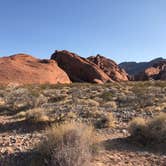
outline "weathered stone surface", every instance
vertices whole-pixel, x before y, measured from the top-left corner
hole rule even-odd
[[[87,59],[94,63],[108,75],[112,80],[117,81],[128,81],[128,75],[125,71],[125,70],[120,68],[113,60],[103,57],[105,56],[98,55],[96,56],[87,57],[89,58]]]
[[[0,58],[0,84],[14,84],[18,85],[25,84],[38,84],[49,83],[53,84],[58,83],[70,83],[70,80],[66,73],[61,69],[58,66],[55,61],[51,60],[43,60],[37,59],[29,55],[23,54],[18,54],[7,57],[4,57]]]
[[[68,75],[72,82],[84,82],[99,83],[103,83],[107,82],[112,81],[107,74],[106,74],[95,64],[86,59],[81,57],[76,54],[72,53],[68,51],[62,50],[64,51],[56,51],[54,52],[56,53],[52,54],[51,59],[54,59],[58,64],[58,66],[62,68]]]
[[[166,80],[166,61],[160,61],[158,62],[153,64],[152,67],[150,67],[146,69],[142,72],[135,76],[135,80],[139,81],[152,80]]]

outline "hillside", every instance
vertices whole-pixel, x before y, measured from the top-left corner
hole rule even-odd
[[[158,62],[161,61],[166,60],[162,58],[157,58],[155,59],[154,59],[148,62],[123,62],[118,65],[125,70],[128,74],[133,76],[141,72],[142,72],[147,68],[152,66],[153,64]]]

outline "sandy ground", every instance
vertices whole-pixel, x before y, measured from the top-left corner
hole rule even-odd
[[[166,166],[166,153],[158,151],[154,149],[149,149],[136,144],[131,142],[128,137],[126,137],[125,133],[118,133],[117,134],[115,130],[114,133],[105,131],[100,133],[102,136],[102,142],[106,150],[101,150],[98,155],[94,157],[93,162],[92,160],[93,165],[100,166]],[[0,166],[17,166],[30,165],[31,156],[32,156],[34,147],[40,140],[42,136],[42,132],[39,126],[31,126],[23,122],[17,121],[11,116],[0,115],[0,120]]]

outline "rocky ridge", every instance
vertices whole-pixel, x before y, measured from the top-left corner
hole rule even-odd
[[[95,64],[85,58],[81,57],[78,55],[74,53],[69,52],[69,51],[64,50],[62,51],[54,51],[56,52],[52,54],[51,59],[55,60],[58,64],[68,75],[72,82],[84,82],[99,83],[103,83],[110,82],[113,80],[105,73]]]
[[[155,63],[150,67],[146,69],[142,72],[138,73],[140,74],[135,75],[135,80],[138,81],[154,80],[166,80],[166,60],[164,61],[160,61]]]
[[[95,56],[88,57],[88,61],[89,60],[94,63],[113,80],[116,81],[128,81],[128,74],[124,71],[126,70],[122,69],[112,60],[98,54],[99,55]]]

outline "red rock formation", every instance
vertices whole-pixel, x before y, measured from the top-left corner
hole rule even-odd
[[[128,74],[123,70],[125,69],[121,69],[114,61],[104,57],[100,55],[96,55],[98,56],[94,56],[88,57],[88,61],[89,60],[94,63],[108,75],[112,80],[117,81],[128,81]]]
[[[166,61],[160,61],[158,62],[153,64],[152,67],[150,67],[146,69],[142,72],[135,76],[135,80],[138,81],[153,80],[166,80]]]
[[[98,66],[88,60],[77,55],[73,53],[64,50],[62,51],[56,51],[54,52],[56,53],[52,54],[51,59],[54,59],[58,64],[68,75],[70,79],[74,82],[83,82],[100,83],[104,83],[110,81],[112,81]]]
[[[58,83],[70,83],[70,80],[67,75],[63,70],[59,68],[55,61],[51,60],[41,60],[25,54],[16,54],[16,55],[5,57],[0,58],[0,84],[18,84],[16,85],[25,84],[31,84],[36,83],[38,84],[49,83],[53,84]]]

